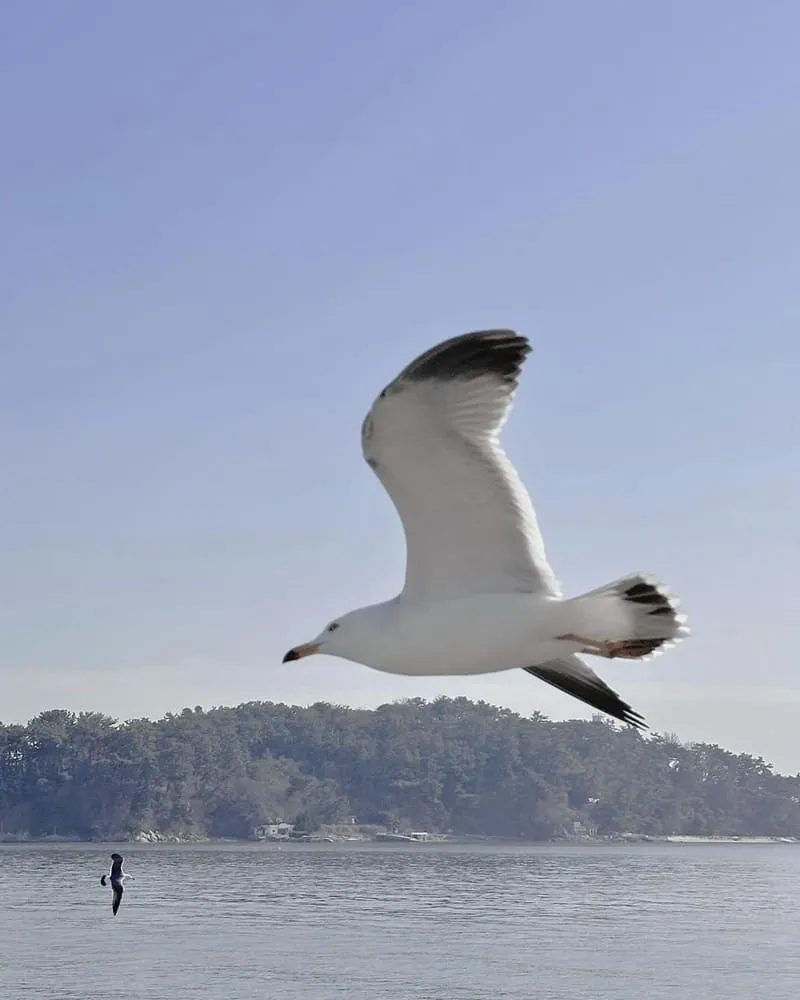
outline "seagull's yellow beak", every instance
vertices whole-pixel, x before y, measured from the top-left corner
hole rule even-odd
[[[320,643],[311,642],[297,646],[287,652],[283,658],[282,662],[284,663],[297,660],[314,654],[318,652],[320,648]]]

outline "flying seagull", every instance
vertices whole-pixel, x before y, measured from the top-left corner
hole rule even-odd
[[[500,444],[499,435],[511,408],[522,366],[531,349],[527,339],[513,331],[498,329],[470,333],[444,341],[416,358],[378,396],[362,425],[363,456],[390,496],[403,523],[407,549],[405,587],[395,599],[350,611],[328,624],[316,638],[288,651],[283,663],[321,652],[390,673],[415,676],[480,674],[520,668],[601,711],[638,728],[646,728],[643,717],[622,700],[577,654],[643,660],[689,633],[676,601],[653,576],[633,573],[573,598],[564,598],[546,556],[531,499]]]
[[[124,890],[123,884],[124,880],[134,878],[122,871],[123,860],[123,856],[116,852],[111,854],[112,863],[110,874],[103,874],[100,879],[101,886],[110,885],[113,891],[112,900],[112,913],[115,917],[120,907]]]

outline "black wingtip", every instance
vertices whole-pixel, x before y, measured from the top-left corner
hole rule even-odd
[[[645,605],[650,607],[648,614],[654,616],[670,616],[674,619],[677,615],[677,609],[668,595],[664,593],[654,584],[648,581],[642,580],[631,585],[624,593],[624,598],[630,602]]]
[[[628,705],[620,700],[620,710],[619,714],[609,713],[614,717],[640,731],[647,731],[649,728],[642,715],[636,712]]]
[[[507,328],[466,333],[444,341],[420,355],[402,371],[400,378],[415,381],[451,379],[458,378],[468,379],[491,374],[513,384],[516,382],[525,359],[531,350],[528,339]]]
[[[640,731],[645,731],[649,729],[643,716],[625,702],[614,692],[609,690],[609,692],[597,697],[592,704],[611,717],[619,721],[631,726]]]
[[[607,685],[599,677],[592,680],[582,677],[576,677],[548,667],[526,667],[526,672],[546,682],[564,692],[618,720],[631,726],[640,731],[648,730],[644,717],[625,702]]]

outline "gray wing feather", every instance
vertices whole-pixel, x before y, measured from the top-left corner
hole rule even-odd
[[[530,496],[500,446],[499,435],[510,411],[522,366],[530,348],[527,340],[511,330],[489,330],[458,336],[420,355],[378,396],[362,426],[362,447],[364,456],[395,504],[406,534],[407,558],[404,596],[414,600],[445,599],[477,593],[542,592],[557,596],[561,591],[547,560]]]

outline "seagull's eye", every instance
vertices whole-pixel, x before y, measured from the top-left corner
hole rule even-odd
[[[335,631],[340,627],[338,622],[333,622],[327,627],[326,631],[330,633]]]

